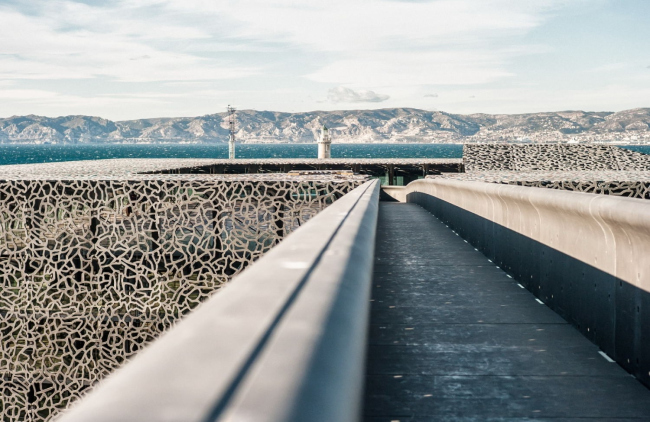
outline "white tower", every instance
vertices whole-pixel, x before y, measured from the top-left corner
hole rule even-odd
[[[323,126],[320,137],[318,141],[318,159],[327,159],[331,158],[331,138],[328,131],[327,127]]]
[[[235,116],[236,108],[229,106],[227,107],[229,118],[229,159],[235,159]]]

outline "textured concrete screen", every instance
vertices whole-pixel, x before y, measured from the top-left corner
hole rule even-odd
[[[463,150],[463,161],[467,172],[479,171],[508,170],[518,171],[555,170],[567,171],[584,170],[650,170],[650,156],[640,153],[612,146],[600,145],[541,144],[528,144],[524,145],[508,144],[465,144]]]
[[[357,177],[262,175],[241,176],[197,175],[138,175],[132,171],[173,167],[173,159],[156,165],[121,160],[110,162],[32,166],[7,166],[2,169],[0,188],[0,409],[4,421],[46,420],[81,394],[83,390],[113,370],[297,227],[365,180]]]
[[[650,263],[647,258],[650,253],[650,206],[647,202],[634,199],[608,197],[570,192],[563,192],[481,183],[441,180],[414,182],[408,186],[408,201],[418,203],[439,217],[563,317],[643,383],[650,386]]]
[[[530,145],[502,144],[464,145],[464,161],[466,173],[453,174],[449,173],[438,176],[427,176],[427,178],[442,178],[469,181],[480,181],[505,184],[610,195],[646,199],[650,199],[650,156],[618,147],[602,145],[578,145],[556,144]]]
[[[300,422],[356,422],[359,417],[364,378],[363,374],[379,187],[376,180],[358,187],[309,221],[176,325],[108,378],[60,418],[61,422],[130,422],[153,421],[180,422],[235,421]]]
[[[444,179],[468,181],[478,181],[532,187],[571,191],[646,199],[650,199],[650,171],[629,171],[624,171],[476,171],[467,173],[449,174],[438,176],[426,176],[430,179]]]

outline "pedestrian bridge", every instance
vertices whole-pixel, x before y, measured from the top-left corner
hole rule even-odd
[[[408,185],[403,192],[406,202],[380,202],[378,181],[369,181],[348,193],[297,230],[93,390],[58,419],[63,422],[90,421],[295,421],[572,420],[643,420],[650,416],[650,250],[650,204],[643,200],[515,186],[447,180],[419,180]]]

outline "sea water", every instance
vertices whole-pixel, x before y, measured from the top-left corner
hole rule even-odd
[[[70,161],[124,158],[203,158],[222,159],[228,157],[228,144],[148,144],[144,145],[126,144],[99,145],[94,143],[85,145],[0,145],[0,165]],[[454,144],[332,144],[332,158],[462,158],[462,145]],[[313,144],[238,144],[236,148],[236,157],[243,159],[286,158],[317,158],[317,144]],[[633,150],[650,154],[650,146],[635,146],[624,146]]]

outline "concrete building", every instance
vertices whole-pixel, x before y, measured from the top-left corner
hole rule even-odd
[[[331,158],[331,138],[328,129],[324,125],[321,131],[321,135],[318,141],[318,159],[327,159]]]
[[[366,161],[310,160],[116,160],[0,166],[0,411],[4,422],[88,422],[221,422],[227,420],[262,422],[350,422],[388,420],[647,420],[650,408],[650,226],[650,156],[605,145],[465,145],[462,163],[388,159]],[[388,178],[415,176],[416,166],[422,176],[432,170],[440,172],[402,186],[383,187],[368,176],[386,171]],[[349,166],[356,175],[299,171],[314,166],[321,169]],[[444,164],[466,172],[439,171]],[[57,414],[75,400],[69,412]]]

